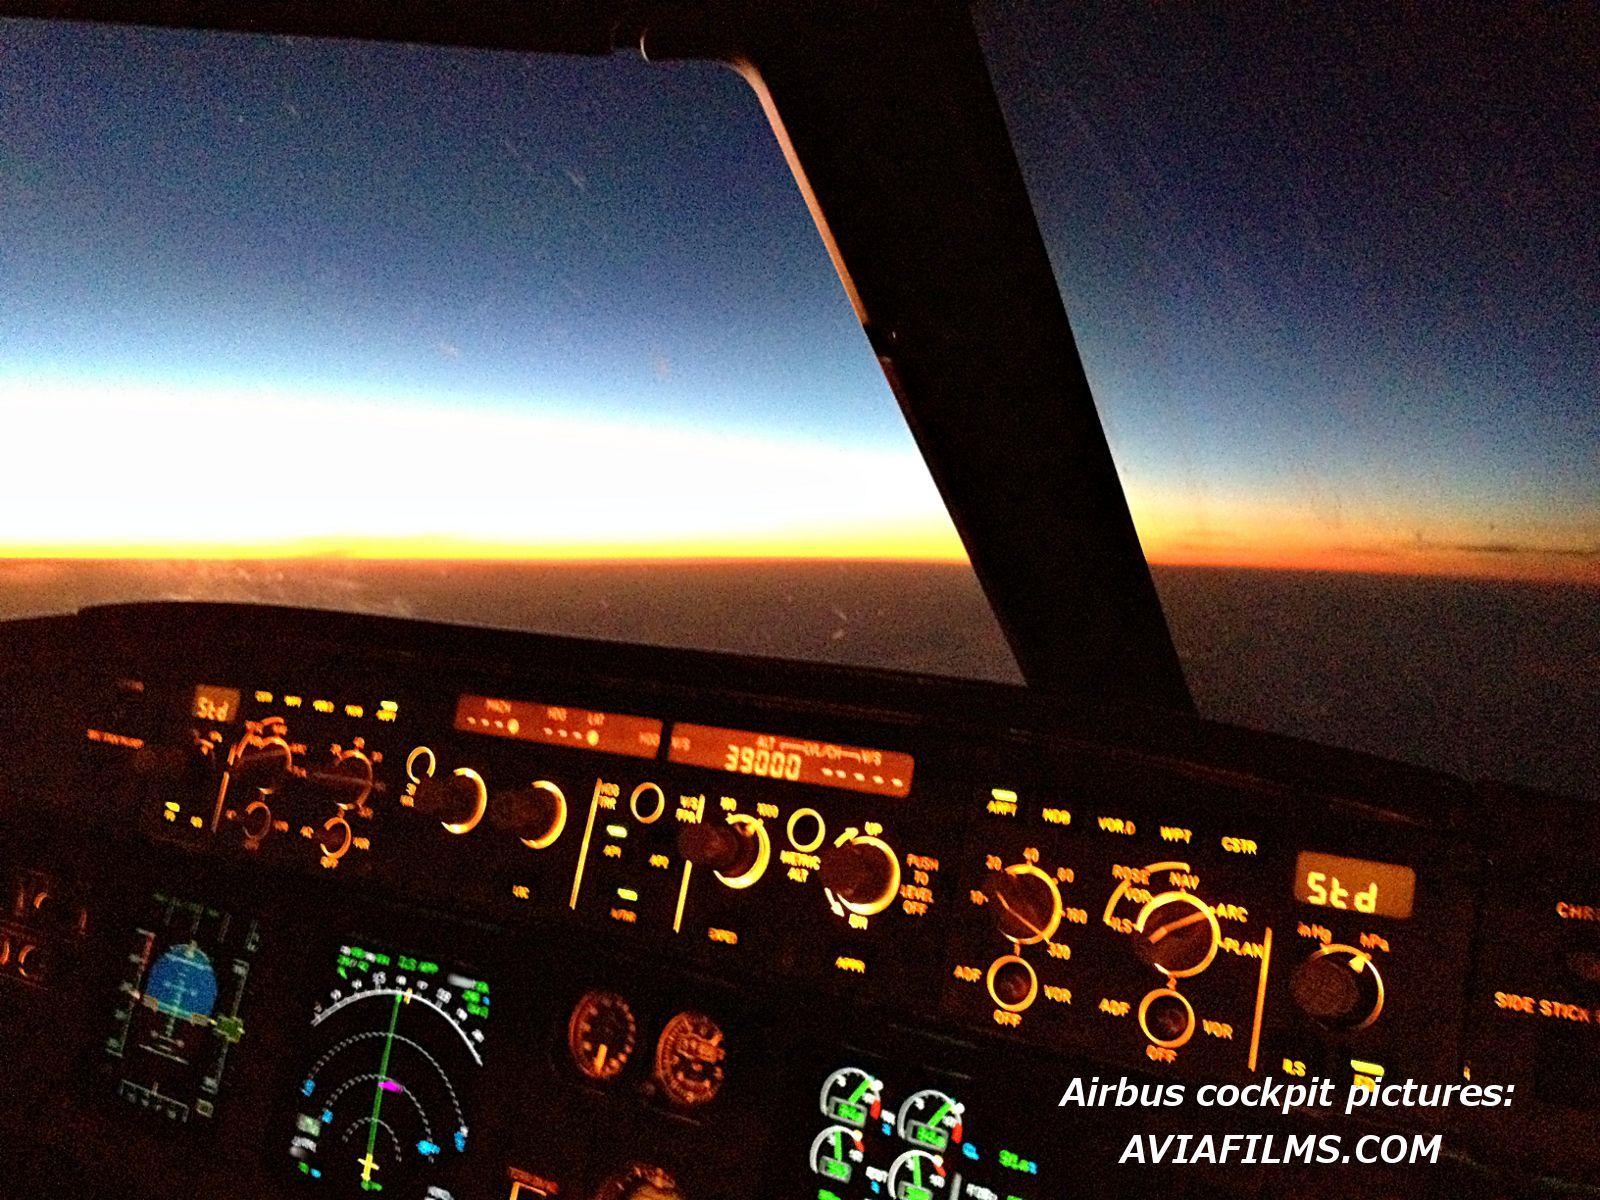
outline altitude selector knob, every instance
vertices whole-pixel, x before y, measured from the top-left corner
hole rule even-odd
[[[873,915],[889,907],[899,890],[901,874],[899,860],[892,848],[876,837],[847,834],[822,854],[820,876],[824,887],[843,907],[859,915]]]
[[[1291,997],[1301,1012],[1326,1028],[1353,1031],[1368,1027],[1378,1019],[1384,1004],[1384,984],[1378,968],[1367,953],[1355,947],[1343,945],[1331,945],[1320,949],[1296,968],[1290,979]]]

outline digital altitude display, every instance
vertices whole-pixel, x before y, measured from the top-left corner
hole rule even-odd
[[[472,1131],[466,1104],[483,1064],[484,1038],[490,1010],[490,985],[458,967],[372,945],[342,944],[326,965],[322,989],[312,1009],[305,1065],[298,1082],[297,1111],[288,1150],[301,1176],[319,1184],[325,1194],[357,1196],[380,1192],[397,1200],[455,1200],[455,1175],[471,1144]]]
[[[192,716],[197,719],[222,723],[234,722],[238,717],[242,698],[239,690],[215,685],[201,684],[195,688],[192,707]]]
[[[842,745],[800,738],[684,723],[673,726],[669,755],[672,762],[711,768],[736,774],[806,783],[901,798],[909,794],[914,764],[911,754]]]
[[[152,897],[146,917],[135,930],[105,1051],[115,1078],[114,1093],[123,1100],[179,1124],[212,1119],[221,1089],[227,1060],[246,1032],[240,1013],[258,936],[257,924],[210,905],[158,894]]]
[[[1406,866],[1304,851],[1297,858],[1294,894],[1297,901],[1313,906],[1406,920],[1412,914],[1416,872]]]
[[[522,741],[600,751],[639,758],[655,758],[658,752],[663,732],[662,722],[654,719],[555,705],[463,694],[457,702],[454,729]]]

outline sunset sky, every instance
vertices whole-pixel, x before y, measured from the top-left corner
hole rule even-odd
[[[397,557],[847,557],[960,560],[963,553],[750,92],[723,68],[473,54],[0,22],[0,558],[339,554]],[[987,49],[1147,553],[1154,561],[1600,580],[1600,274],[1595,268],[1597,118],[1577,103],[1587,28],[1505,28],[1472,35],[1409,27],[1356,31],[1302,13],[1297,27],[1264,32],[1160,9],[1111,19],[1034,6],[996,6],[983,19]]]

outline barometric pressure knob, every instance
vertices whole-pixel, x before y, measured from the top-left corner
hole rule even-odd
[[[566,827],[568,807],[564,793],[558,785],[546,780],[539,780],[528,786],[505,792],[498,792],[493,796],[490,808],[492,823],[512,833],[531,849],[545,849],[557,841]]]
[[[1322,947],[1297,967],[1291,976],[1290,991],[1296,1006],[1306,1015],[1327,1028],[1354,1031],[1368,1027],[1378,1019],[1384,1005],[1385,991],[1381,974],[1369,954],[1353,946],[1336,944]]]
[[[438,818],[448,832],[459,835],[470,832],[481,820],[487,808],[487,789],[482,777],[470,768],[457,768],[452,774],[441,777],[426,777],[416,782],[412,805],[421,812]]]
[[[899,889],[901,874],[899,860],[892,848],[875,836],[859,836],[853,829],[846,831],[822,856],[820,876],[830,899],[846,909],[859,915],[873,915],[886,909],[893,901]]]
[[[679,853],[691,863],[711,869],[725,885],[737,890],[754,884],[764,872],[770,860],[770,841],[762,821],[746,814],[733,814],[724,821],[710,820],[681,827],[676,840]]]
[[[989,899],[991,913],[1001,935],[1020,944],[1032,944],[1047,940],[1056,932],[1063,915],[1062,899],[1056,882],[1033,864],[1020,863],[991,873],[983,888]]]

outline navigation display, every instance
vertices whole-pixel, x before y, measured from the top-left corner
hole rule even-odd
[[[115,1076],[114,1093],[123,1100],[179,1124],[213,1118],[230,1054],[245,1036],[241,1009],[259,933],[255,922],[206,904],[155,893],[146,916],[134,932],[106,1050]]]
[[[465,1103],[483,1063],[483,1043],[490,1010],[490,984],[446,963],[381,947],[354,942],[342,945],[329,958],[310,1020],[310,1034],[289,1150],[300,1176],[321,1182],[325,1193],[354,1196],[380,1192],[400,1200],[456,1200],[450,1184],[457,1164],[470,1150],[472,1131]]]

